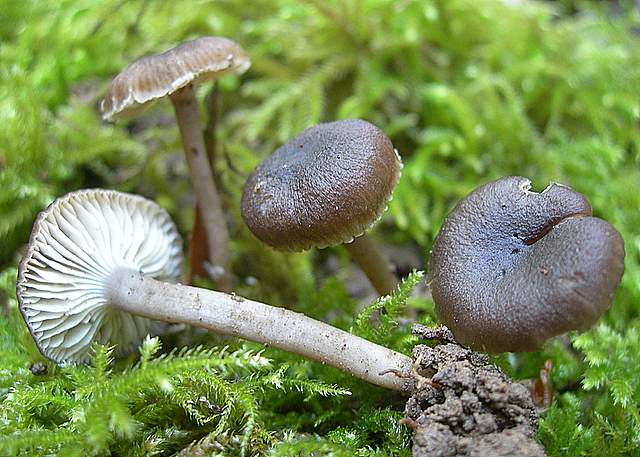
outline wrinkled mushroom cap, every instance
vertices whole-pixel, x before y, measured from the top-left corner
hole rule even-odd
[[[521,177],[507,177],[487,184],[477,189],[460,202],[448,216],[435,240],[429,264],[429,280],[439,319],[451,329],[458,341],[475,349],[492,352],[537,350],[550,337],[572,330],[584,330],[590,327],[610,305],[624,270],[624,247],[622,238],[613,226],[602,220],[591,216],[591,206],[583,195],[565,186],[552,184],[541,193],[530,192],[530,181]]]
[[[402,163],[391,142],[382,131],[372,124],[362,120],[345,120],[316,125],[306,130],[276,151],[256,168],[246,182],[241,204],[242,215],[250,230],[263,242],[278,249],[298,251],[316,247],[324,247],[350,241],[362,234],[380,218],[399,179]]]
[[[113,79],[100,106],[104,119],[109,121],[122,118],[132,117],[154,101],[169,95],[192,83],[200,83],[217,78],[227,73],[244,73],[250,66],[250,61],[243,49],[234,41],[221,37],[203,37],[181,44],[161,54],[141,58],[130,65]]]
[[[168,214],[155,203],[141,197],[113,191],[99,190],[85,190],[68,194],[56,200],[38,216],[33,228],[27,251],[19,267],[17,285],[17,294],[20,310],[35,341],[44,356],[57,362],[72,361],[88,361],[92,341],[116,346],[119,353],[124,353],[135,348],[147,334],[155,334],[162,330],[165,324],[114,309],[109,302],[110,275],[120,268],[133,269],[160,280],[174,282],[179,280],[183,263],[181,238]]]

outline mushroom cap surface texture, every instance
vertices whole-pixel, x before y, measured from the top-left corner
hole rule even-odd
[[[614,227],[602,219],[591,217],[591,206],[584,196],[568,187],[553,183],[541,193],[530,192],[530,180],[522,177],[506,177],[481,186],[461,201],[449,214],[434,242],[430,261],[428,278],[439,319],[452,330],[458,341],[475,349],[493,352],[538,350],[548,338],[572,330],[587,330],[611,304],[624,270],[624,246],[622,238]]]
[[[67,361],[87,362],[93,341],[105,344],[117,344],[117,353],[125,353],[134,349],[147,334],[154,334],[163,330],[166,324],[120,311],[111,306],[109,299],[110,276],[121,268],[132,269],[163,281],[176,282],[181,277],[183,262],[181,238],[167,212],[153,202],[144,198],[119,192],[95,189],[73,192],[56,200],[38,216],[33,228],[27,251],[20,264],[16,289],[20,310],[32,336],[44,356],[59,363]]]
[[[100,105],[103,119],[109,121],[134,116],[155,100],[165,97],[192,83],[200,83],[217,78],[227,73],[244,73],[250,66],[251,62],[243,49],[235,42],[223,37],[211,37],[207,36],[183,43],[161,54],[144,57],[134,62],[113,79],[103,100]]]
[[[364,120],[344,120],[316,125],[307,129],[288,143],[278,149],[255,169],[246,182],[241,203],[242,216],[250,229],[260,240],[273,247],[283,250],[298,251],[316,247],[324,247],[352,241],[354,237],[361,235],[381,217],[400,177],[402,163],[390,140],[379,128]]]

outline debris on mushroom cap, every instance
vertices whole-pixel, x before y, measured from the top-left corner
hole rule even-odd
[[[147,334],[155,334],[162,330],[166,324],[114,309],[109,305],[108,292],[110,274],[121,268],[130,268],[160,280],[174,282],[179,280],[183,263],[181,238],[168,214],[155,203],[141,197],[123,193],[96,189],[74,192],[58,199],[39,215],[34,225],[27,251],[19,267],[17,285],[19,308],[32,335],[43,355],[57,362],[88,360],[91,343],[116,344],[119,354],[134,349]]]
[[[548,338],[572,330],[587,330],[610,305],[624,270],[624,243],[618,231],[607,222],[591,216],[591,206],[583,195],[565,186],[552,184],[541,193],[530,192],[530,181],[521,177],[506,177],[480,187],[460,202],[448,216],[435,240],[429,264],[430,273],[428,277],[438,316],[453,332],[458,341],[473,348],[492,352],[537,350]]]
[[[161,54],[141,58],[133,63],[113,79],[100,106],[104,121],[131,117],[146,107],[149,103],[169,95],[191,83],[198,83],[217,78],[227,73],[244,73],[250,66],[251,62],[243,49],[234,41],[221,37],[203,37],[183,43]]]
[[[277,150],[257,167],[246,182],[242,199],[242,216],[252,232],[265,243],[278,249],[299,251],[313,247],[324,247],[350,241],[362,234],[381,217],[399,179],[402,163],[391,142],[382,131],[372,124],[362,120],[346,120],[320,124],[309,128]]]

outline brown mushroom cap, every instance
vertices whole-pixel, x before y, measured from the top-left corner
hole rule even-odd
[[[247,180],[242,199],[242,215],[250,230],[263,242],[278,249],[300,251],[314,246],[324,247],[350,241],[363,233],[380,218],[399,179],[402,163],[391,142],[382,131],[370,123],[362,120],[342,120],[311,127],[277,150],[257,167]]]
[[[429,264],[429,280],[439,319],[449,327],[460,342],[473,348],[492,352],[537,350],[550,337],[572,330],[587,330],[610,305],[624,270],[624,243],[618,231],[607,222],[591,216],[591,206],[583,195],[565,186],[552,184],[541,193],[530,192],[530,181],[521,177],[506,177],[480,187],[460,202],[449,215],[435,240]]]
[[[242,73],[250,67],[250,61],[245,52],[236,42],[223,37],[202,37],[181,44],[161,54],[141,58],[130,65],[113,79],[100,106],[104,119],[109,121],[133,116],[155,100],[165,97],[192,83],[198,83],[217,78],[226,73]]]

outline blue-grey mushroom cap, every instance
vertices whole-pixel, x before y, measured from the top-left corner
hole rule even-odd
[[[592,216],[591,206],[583,195],[563,185],[552,184],[541,193],[530,192],[530,180],[520,177],[506,177],[481,186],[461,201],[449,214],[434,242],[430,260],[428,278],[439,319],[451,329],[458,341],[475,349],[496,352],[537,350],[548,338],[572,330],[586,330],[606,311],[611,303],[624,271],[624,243],[618,231],[608,222]]]

